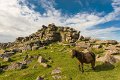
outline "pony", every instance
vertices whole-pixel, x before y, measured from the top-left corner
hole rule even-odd
[[[83,65],[84,63],[88,64],[91,63],[92,69],[95,70],[95,54],[92,52],[85,52],[87,53],[80,52],[74,49],[72,51],[72,55],[71,56],[72,58],[76,57],[78,59],[79,63],[78,68],[79,66],[79,70],[83,70],[82,71],[82,74],[84,72]],[[81,65],[81,69],[80,69],[80,65]]]

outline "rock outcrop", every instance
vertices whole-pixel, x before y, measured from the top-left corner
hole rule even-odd
[[[72,28],[66,27],[58,27],[53,24],[49,24],[48,26],[43,25],[42,28],[35,33],[32,34],[26,37],[18,37],[15,42],[23,42],[36,40],[39,39],[37,40],[42,40],[48,43],[51,42],[58,41],[62,41],[65,42],[63,41],[70,42],[76,42],[74,41],[78,40],[79,36],[79,33],[81,33]]]
[[[25,37],[20,37],[16,38],[16,40],[15,41],[10,43],[11,42],[7,43],[0,43],[0,48],[3,49],[10,48],[17,52],[21,52],[29,50],[35,50],[39,49],[39,48],[49,44],[53,42],[57,42],[57,41],[61,42],[72,43],[76,42],[79,38],[80,32],[72,28],[68,27],[59,27],[54,24],[50,24],[47,26],[43,25],[41,29],[37,31],[37,32]]]

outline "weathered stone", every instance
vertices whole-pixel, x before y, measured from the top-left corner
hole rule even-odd
[[[95,42],[99,40],[96,39],[90,39],[89,42],[92,43],[97,43]]]
[[[97,48],[102,48],[102,46],[100,45],[93,45],[92,48],[94,48],[99,49]]]
[[[10,43],[0,43],[0,49],[4,49],[10,46],[7,45]]]
[[[84,37],[84,41],[88,41],[92,38],[89,37]]]
[[[120,48],[116,45],[114,45],[110,44],[110,45],[105,47],[106,50],[120,50]]]
[[[116,50],[118,48],[116,46],[113,45],[105,47],[105,50]]]
[[[25,38],[23,37],[18,37],[17,39],[16,37],[16,42],[23,42],[21,41]]]
[[[120,48],[120,43],[115,46],[119,48]]]
[[[118,63],[120,60],[120,55],[114,55],[114,57]]]
[[[16,63],[12,63],[8,66],[7,70],[13,70],[20,69],[24,69],[25,67],[25,65],[24,64],[15,62]]]
[[[48,66],[47,62],[46,64],[47,60],[41,56],[38,57],[38,62],[41,63],[39,64],[46,68],[47,66],[48,68]]]
[[[6,55],[7,53],[7,55],[11,56],[16,53],[11,51],[9,52],[5,52]]]
[[[6,51],[4,49],[0,49],[0,53],[4,53]]]
[[[50,24],[49,23],[47,30],[50,31],[55,31],[57,28],[54,23]]]
[[[106,54],[104,57],[104,62],[107,63],[105,62],[112,64],[116,63],[116,59],[114,58],[115,57],[109,54]]]
[[[18,48],[11,49],[11,51],[15,53],[17,52],[21,53],[22,51],[22,50]]]
[[[120,48],[116,47],[115,45],[110,45],[112,46],[105,47],[106,52],[112,54],[120,54]]]
[[[44,80],[44,77],[39,76],[35,79],[38,80]]]
[[[20,48],[22,51],[23,52],[28,50],[32,50],[32,49],[30,45],[26,45]]]
[[[11,59],[10,57],[4,57],[3,60],[4,61],[8,62],[12,60]]]
[[[13,55],[15,53],[13,52],[7,52],[2,54],[1,53],[0,57],[4,59],[4,57],[9,57]]]
[[[85,48],[86,49],[90,47],[90,43],[81,42],[77,42],[79,43],[76,43],[76,46],[81,48]]]
[[[55,80],[61,79],[63,77],[60,75],[54,75],[51,77]]]
[[[59,67],[57,68],[53,70],[52,69],[51,75],[60,74],[61,72],[61,68]]]
[[[85,37],[81,36],[80,35],[79,40],[84,40],[84,38]]]
[[[25,39],[24,37],[25,41],[29,41],[29,37],[25,37]]]
[[[32,46],[32,50],[38,50],[39,48],[39,46]]]
[[[115,40],[107,40],[107,43],[110,44],[116,44],[119,43]]]
[[[106,53],[108,53],[112,55],[120,54],[120,50],[115,49],[113,50],[107,50]]]
[[[38,62],[41,63],[46,63],[48,61],[46,59],[41,56],[38,57]]]
[[[64,27],[63,29],[63,27],[58,27],[57,31],[62,32],[63,32]]]
[[[108,53],[107,53],[102,57],[100,57],[96,58],[96,61],[100,61],[108,64],[109,62],[109,64],[113,64],[119,61],[120,61],[120,57],[116,55],[115,56]]]
[[[95,43],[102,44],[115,44],[119,43],[115,40],[100,40]]]
[[[34,40],[34,45],[32,46],[41,46],[42,44],[40,40],[36,40],[35,42]]]
[[[40,63],[43,67],[47,68],[48,66],[48,64],[44,63]]]

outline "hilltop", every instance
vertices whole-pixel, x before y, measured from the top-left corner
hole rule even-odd
[[[78,31],[72,28],[68,27],[57,26],[54,24],[50,24],[47,26],[43,25],[41,29],[34,33],[28,36],[24,37],[19,37],[13,42],[4,43],[0,43],[0,80],[50,80],[58,79],[63,80],[89,80],[87,79],[94,80],[118,80],[120,79],[119,75],[120,69],[120,43],[115,40],[105,40],[93,39],[89,37],[85,37],[81,35],[80,36],[80,31]],[[96,56],[96,70],[92,71],[89,65],[85,65],[85,73],[81,74],[78,69],[77,59],[72,59],[71,56],[71,49],[76,49],[85,53],[89,51],[95,52]]]

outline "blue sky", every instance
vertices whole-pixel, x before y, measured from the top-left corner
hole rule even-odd
[[[81,31],[81,35],[88,36],[93,37],[91,38],[110,39],[114,39],[120,41],[120,0],[11,0],[13,1],[7,0],[0,0],[0,42],[3,42],[14,41],[16,37],[21,36],[26,36],[36,31],[41,28],[41,25],[47,25],[50,23],[54,23],[59,26],[67,26],[72,27],[76,29]]]

